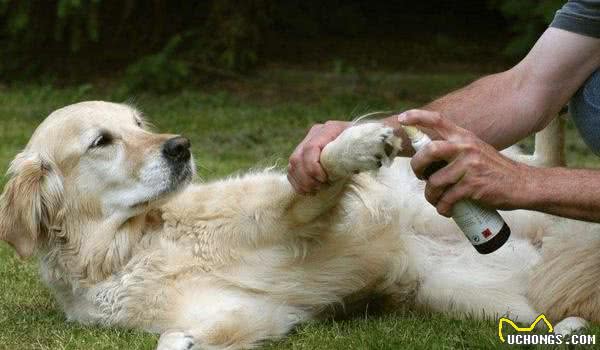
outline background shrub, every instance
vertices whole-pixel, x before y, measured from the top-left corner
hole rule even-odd
[[[491,0],[490,3],[493,8],[497,8],[509,21],[511,30],[515,35],[513,39],[509,41],[504,50],[505,55],[512,57],[520,57],[527,53],[539,36],[542,31],[551,23],[555,13],[565,2],[564,0]]]
[[[216,75],[234,76],[250,72],[258,65],[281,63],[324,64],[329,67],[341,58],[350,65],[374,68],[383,65],[396,69],[410,69],[414,66],[431,68],[443,63],[499,60],[497,53],[503,50],[510,63],[522,56],[549,22],[563,0],[468,0],[457,2],[435,0],[424,2],[394,0],[388,1],[346,0],[287,0],[283,1],[253,0],[238,1],[230,0],[179,1],[153,0],[0,0],[0,76],[3,81],[45,78],[65,82],[70,82],[123,75],[131,89],[148,84],[160,90],[168,90],[187,83],[198,83]]]

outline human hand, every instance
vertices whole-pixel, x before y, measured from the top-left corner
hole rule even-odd
[[[292,185],[295,191],[301,194],[311,194],[318,190],[322,184],[327,183],[327,175],[320,163],[320,156],[321,152],[326,145],[337,138],[344,130],[352,125],[350,122],[336,121],[329,121],[323,124],[316,124],[312,126],[305,138],[296,148],[289,159],[288,173],[287,178]]]
[[[524,193],[530,168],[525,165],[512,160],[499,153],[495,148],[481,140],[473,133],[456,125],[443,117],[440,113],[422,110],[410,110],[399,115],[398,120],[401,124],[419,126],[424,128],[427,133],[436,135],[441,140],[435,140],[416,153],[411,160],[411,166],[418,178],[423,179],[423,172],[432,162],[444,160],[449,164],[436,172],[427,179],[425,194],[427,201],[434,205],[440,214],[449,217],[452,213],[452,208],[455,203],[464,199],[470,199],[489,207],[503,209],[517,209],[521,200],[520,195]]]

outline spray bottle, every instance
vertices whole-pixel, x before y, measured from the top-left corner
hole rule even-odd
[[[497,211],[488,208],[482,207],[469,200],[463,200],[454,204],[452,211],[452,218],[478,252],[482,254],[488,254],[493,252],[500,248],[508,239],[511,232],[509,227]],[[405,125],[404,129],[408,136],[415,151],[419,151],[432,140],[417,128]],[[423,174],[426,179],[438,170],[447,165],[446,161],[439,161],[433,163],[425,169]]]

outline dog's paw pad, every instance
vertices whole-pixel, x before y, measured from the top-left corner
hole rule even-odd
[[[346,176],[359,173],[365,171],[376,170],[385,165],[391,164],[393,157],[397,155],[401,143],[399,138],[395,137],[392,128],[387,127],[380,123],[363,123],[347,129],[335,140],[326,146],[321,157],[321,161],[329,175],[342,176]]]
[[[382,166],[391,162],[391,157],[395,152],[394,138],[393,130],[378,123],[367,123],[354,126],[346,131],[348,132],[343,139],[339,140],[346,144],[347,152],[345,152],[343,161],[356,171],[365,171],[378,169]]]

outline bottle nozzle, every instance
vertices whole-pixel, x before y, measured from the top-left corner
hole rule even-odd
[[[417,128],[412,126],[403,126],[403,128],[407,135],[410,139],[412,141],[416,141],[422,138],[425,134]]]

